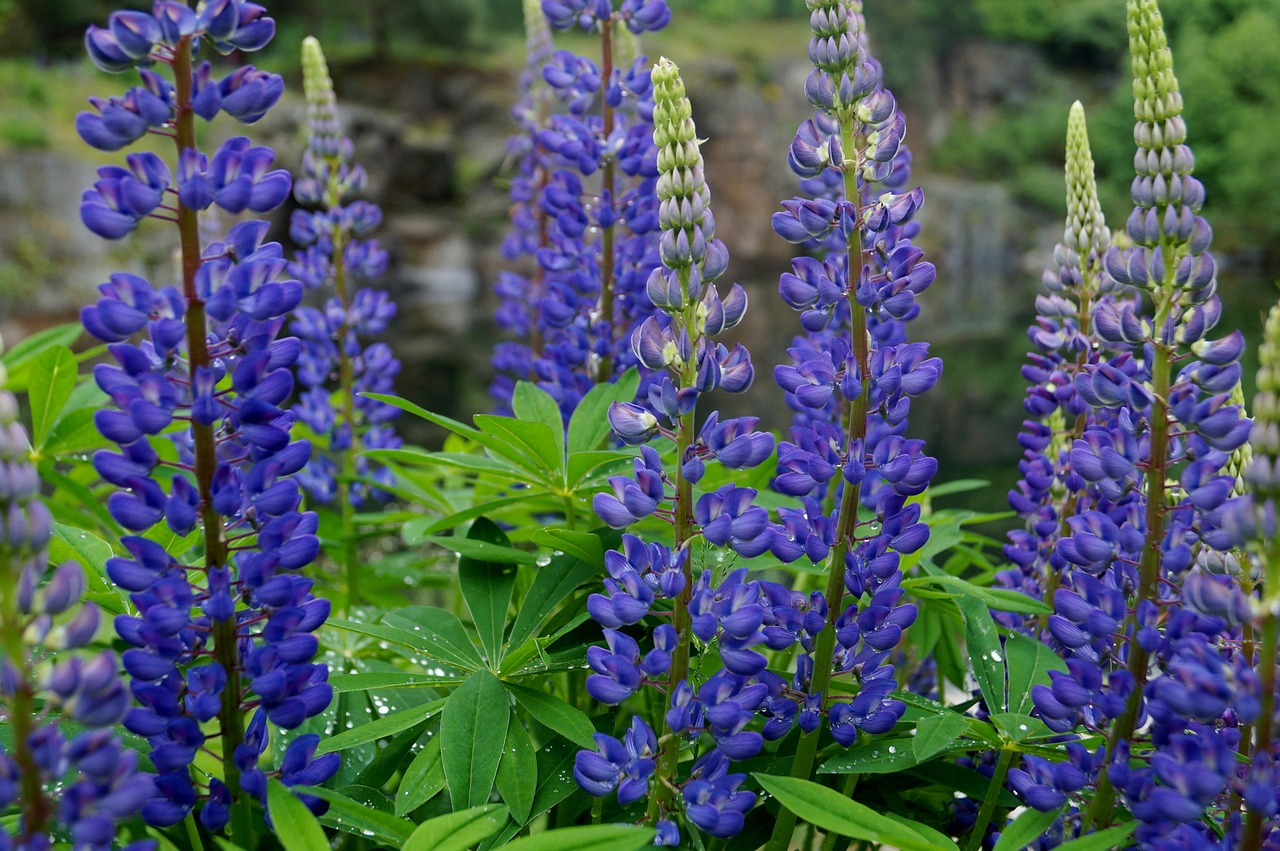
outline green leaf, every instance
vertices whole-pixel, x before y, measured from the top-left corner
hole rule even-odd
[[[976,585],[958,577],[947,575],[936,575],[910,578],[903,581],[902,586],[909,591],[930,585],[940,587],[965,597],[972,597],[982,601],[987,607],[1003,611],[1027,614],[1039,614],[1052,612],[1052,608],[1043,602],[1014,591]]]
[[[483,661],[459,618],[451,612],[431,606],[412,606],[386,613],[383,618],[385,624],[422,635],[430,642],[438,646],[441,653],[447,653],[473,667],[483,667]]]
[[[598,575],[598,568],[593,564],[567,554],[565,556],[553,557],[551,563],[538,569],[532,584],[523,596],[509,636],[509,644],[518,648],[535,635],[542,621],[562,602],[580,586]]]
[[[493,787],[504,746],[510,715],[506,694],[500,681],[487,671],[478,671],[450,695],[444,707],[440,732],[442,761],[446,780],[454,806],[473,807],[485,803]]]
[[[1032,686],[1039,684],[1046,685],[1050,683],[1049,670],[1066,671],[1066,666],[1057,653],[1041,642],[1019,634],[1012,634],[1005,639],[1004,648],[1007,660],[1009,711],[1022,714],[1030,714],[1034,707],[1031,695]]]
[[[776,797],[782,805],[802,819],[820,828],[851,838],[889,845],[904,851],[958,851],[958,847],[949,840],[944,844],[934,838],[926,837],[913,828],[914,822],[894,820],[831,789],[810,781],[791,777],[755,774],[756,779],[765,790]]]
[[[390,394],[370,393],[361,393],[359,395],[389,404],[479,444],[499,456],[512,458],[508,439],[473,428],[451,418],[431,412],[412,402]],[[378,456],[371,452],[366,454],[370,457],[384,457],[385,450],[378,450]],[[538,474],[532,469],[526,469],[529,475],[536,478]],[[419,450],[418,455],[430,455]],[[519,461],[519,455],[512,460]]]
[[[493,436],[495,444],[493,451],[518,463],[523,463],[536,469],[540,469],[549,477],[541,480],[560,485],[564,477],[564,457],[560,438],[551,428],[541,422],[526,422],[512,418],[488,414],[479,414],[474,417],[475,423],[486,433]]]
[[[317,819],[297,797],[277,779],[269,779],[267,794],[269,811],[275,828],[274,832],[286,851],[312,851],[330,847],[324,831]]]
[[[1003,711],[1007,706],[1005,687],[1005,667],[1003,654],[995,624],[985,603],[973,597],[962,597],[956,601],[965,620],[966,650],[983,697],[991,711]]]
[[[446,702],[445,698],[382,716],[373,721],[340,732],[333,736],[322,738],[317,749],[317,755],[334,752],[364,744],[407,730],[440,713],[444,709]]]
[[[1000,731],[1004,739],[1011,742],[1018,743],[1028,739],[1042,738],[1054,735],[1043,721],[1026,714],[1018,713],[993,713],[988,716],[990,721]]]
[[[468,641],[469,653],[463,651],[451,642],[443,639],[439,633],[424,630],[420,625],[416,630],[378,624],[369,624],[349,621],[338,618],[329,618],[326,622],[329,626],[383,640],[435,660],[469,671],[484,667],[484,662]],[[450,613],[442,612],[454,618]],[[462,622],[458,621],[459,629]]]
[[[460,511],[439,518],[419,517],[405,523],[401,533],[402,539],[411,546],[421,544],[428,536],[440,531],[458,526],[465,522],[515,504],[529,502],[529,496],[526,492],[519,495],[485,501]]]
[[[52,347],[68,347],[78,340],[83,333],[83,326],[78,322],[51,327],[26,337],[0,355],[0,361],[8,370],[7,389],[15,393],[27,391],[33,365],[36,358]]]
[[[79,528],[60,523],[54,521],[53,526],[54,540],[62,543],[73,558],[102,580],[103,585],[109,582],[106,572],[106,562],[114,555],[111,546],[106,541],[89,532]],[[62,562],[66,557],[60,552],[55,554],[51,550],[51,561]]]
[[[968,726],[967,718],[957,713],[949,711],[944,714],[928,716],[917,722],[917,730],[913,742],[913,749],[918,762],[923,762],[947,750],[957,743]]]
[[[42,352],[32,360],[27,390],[33,425],[32,444],[37,447],[43,446],[52,425],[62,411],[76,385],[78,366],[70,349],[62,345],[56,345]]]
[[[554,433],[563,434],[564,429],[563,419],[558,405],[550,395],[535,384],[525,381],[518,381],[514,390],[512,402],[512,411],[518,419],[530,422],[538,422],[546,425]]]
[[[576,452],[569,456],[566,477],[570,488],[577,488],[589,477],[594,478],[605,473],[623,472],[630,469],[635,452],[626,450],[597,450]],[[600,469],[612,464],[617,468]]]
[[[304,793],[327,800],[331,804],[328,810],[320,819],[321,823],[353,835],[369,837],[397,848],[402,846],[414,830],[414,825],[404,819],[398,818],[373,806],[358,802],[339,792],[322,787],[305,787]]]
[[[94,420],[95,406],[66,411],[53,425],[44,441],[36,447],[42,455],[69,455],[77,453],[85,453],[103,446],[106,440],[97,430]]]
[[[1134,821],[1098,832],[1087,834],[1057,846],[1058,851],[1110,851],[1110,849],[1121,848],[1128,836],[1138,827],[1138,822]]]
[[[430,687],[440,685],[456,685],[461,683],[465,677],[460,675],[456,676],[441,676],[403,672],[367,672],[363,673],[331,675],[329,681],[335,694],[383,689]]]
[[[598,535],[587,532],[579,532],[556,527],[546,527],[535,532],[533,536],[534,543],[570,554],[599,569],[603,567],[605,549]]]
[[[611,384],[598,384],[585,394],[572,414],[568,428],[568,451],[572,453],[600,449],[611,432],[607,416],[610,405],[616,401],[632,401],[639,385],[639,372],[633,367]]]
[[[398,817],[407,815],[421,806],[445,788],[446,784],[441,760],[440,737],[438,734],[429,739],[427,744],[418,753],[407,768],[400,782],[395,803],[395,813]]]
[[[369,450],[359,454],[364,457],[383,462],[425,466],[444,466],[468,471],[483,475],[494,475],[511,480],[519,480],[528,475],[529,471],[500,459],[494,459],[483,455],[460,452],[434,452],[415,447],[410,446],[402,448]]]
[[[470,847],[494,834],[506,823],[507,808],[500,804],[489,804],[433,818],[420,824],[405,843],[401,851],[467,851]]]
[[[468,554],[459,560],[458,571],[459,588],[470,612],[482,645],[488,653],[490,666],[496,668],[503,655],[503,638],[516,572],[510,564],[527,562],[510,562],[506,553],[517,553],[530,559],[529,563],[536,563],[536,555],[511,548],[506,535],[496,524],[481,516],[472,525],[465,539],[451,538],[455,542],[466,541],[473,545],[481,545],[481,555]],[[486,551],[503,553],[498,557],[482,554]]]
[[[578,747],[564,738],[557,737],[541,749],[537,755],[537,770],[538,782],[530,815],[530,819],[537,817],[565,799],[577,789],[577,785],[572,776],[572,770]]]
[[[876,738],[838,753],[819,768],[819,774],[875,774],[896,772],[916,764],[920,761],[913,748],[914,740],[908,736],[907,737]]]
[[[505,747],[498,769],[496,785],[514,820],[521,824],[528,821],[537,785],[537,766],[535,749],[527,730],[518,719],[512,718],[508,727]]]
[[[1030,844],[1043,835],[1044,831],[1063,813],[1063,807],[1046,813],[1028,807],[1013,821],[1001,829],[999,839],[992,851],[1022,851]]]
[[[592,825],[557,829],[514,840],[504,847],[510,851],[640,851],[652,845],[655,829],[623,825]]]
[[[489,541],[472,539],[472,537],[459,537],[455,535],[425,535],[422,539],[427,543],[434,544],[466,558],[478,559],[495,564],[538,564],[538,553],[530,553],[529,550],[517,549],[513,546],[505,546]],[[507,535],[503,535],[503,540],[507,539]]]
[[[594,737],[595,727],[582,711],[548,692],[511,683],[506,683],[505,687],[516,699],[519,704],[530,713],[537,722],[584,748],[595,749]]]

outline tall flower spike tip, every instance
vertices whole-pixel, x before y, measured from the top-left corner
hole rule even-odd
[[[1095,167],[1088,136],[1084,109],[1080,101],[1075,101],[1069,110],[1066,151],[1067,223],[1063,242],[1084,259],[1092,252],[1102,253],[1110,244],[1110,234],[1099,202],[1095,174]]]
[[[304,93],[308,108],[309,128],[309,148],[318,152],[337,151],[337,144],[340,137],[334,88],[325,57],[319,41],[315,37],[309,36],[302,41],[302,62]]]

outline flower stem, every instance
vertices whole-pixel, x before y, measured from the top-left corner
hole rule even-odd
[[[600,263],[601,287],[598,308],[598,320],[606,329],[607,337],[597,364],[596,383],[608,383],[612,377],[612,359],[614,324],[614,224],[601,228],[601,256]],[[604,22],[601,28],[601,43],[602,61],[600,78],[602,87],[602,134],[607,141],[612,134],[614,129],[614,111],[607,99],[607,91],[613,72],[613,25],[611,19]],[[614,157],[610,154],[605,157],[602,166],[601,199],[607,194],[610,205],[614,203],[615,173]]]
[[[1128,646],[1128,671],[1132,678],[1133,686],[1122,713],[1114,723],[1107,741],[1107,759],[1114,760],[1118,745],[1132,737],[1141,706],[1151,654],[1137,642],[1137,610],[1144,601],[1156,601],[1158,593],[1165,527],[1165,486],[1169,448],[1169,413],[1168,398],[1170,386],[1171,349],[1161,341],[1155,341],[1152,368],[1152,384],[1153,398],[1149,423],[1149,456],[1145,479],[1146,540],[1139,569],[1139,583],[1134,604],[1126,620],[1122,635],[1131,635],[1134,639]],[[1110,826],[1115,802],[1115,791],[1106,768],[1100,772],[1096,790],[1087,821],[1096,831]],[[1173,282],[1173,263],[1176,256],[1173,246],[1168,246],[1164,281]],[[1163,303],[1158,306],[1153,327],[1159,329],[1164,326],[1170,306]]]
[[[1270,540],[1263,560],[1266,573],[1264,581],[1261,625],[1262,641],[1257,663],[1260,681],[1260,709],[1256,723],[1253,756],[1261,764],[1270,765],[1274,733],[1274,718],[1276,703],[1278,637],[1280,639],[1280,589],[1280,544]],[[1262,848],[1265,818],[1263,812],[1255,808],[1250,808],[1247,815],[1242,846],[1243,851],[1258,851]]]
[[[240,703],[241,662],[239,654],[235,614],[229,618],[213,621],[214,657],[225,671],[227,683],[222,692],[218,720],[221,736],[224,781],[232,801],[231,840],[242,847],[253,847],[250,803],[240,790],[240,773],[234,761],[234,751],[244,740],[244,716]],[[197,211],[179,202],[177,216],[181,250],[182,281],[186,307],[189,380],[194,388],[197,370],[208,368],[211,362],[207,341],[207,326],[204,301],[197,291],[195,279],[202,262]],[[206,568],[228,567],[228,551],[222,519],[213,506],[212,489],[218,462],[213,427],[193,420],[191,426],[194,448],[196,486],[200,501],[200,519],[204,543]],[[181,39],[174,52],[173,67],[175,86],[175,141],[178,154],[196,147],[192,93],[192,45],[190,36]]]
[[[694,439],[696,410],[692,409],[680,418],[676,442],[675,485],[675,516],[672,552],[677,553],[687,548],[694,535],[692,483],[683,475],[683,460]],[[679,683],[688,679],[692,638],[690,606],[693,588],[691,555],[686,555],[682,563],[683,586],[673,606],[673,626],[678,636],[668,679],[670,695]],[[674,809],[674,790],[680,751],[678,737],[660,753],[657,769],[657,794],[650,799],[649,822],[654,822],[664,810],[668,813]],[[686,328],[692,328],[697,295],[688,292],[690,272],[686,269],[679,272],[685,305],[680,320]],[[681,389],[693,388],[696,377],[696,363],[683,364],[679,378]]]
[[[856,278],[863,273],[861,207],[857,184],[858,162],[846,160],[843,165],[844,197],[855,205],[858,228],[850,234],[846,252],[847,292],[851,310],[851,342],[862,382],[861,394],[849,403],[846,420],[847,428],[845,446],[850,455],[845,464],[863,464],[862,457],[852,457],[853,448],[862,446],[866,435],[870,385],[869,374],[870,346],[865,309],[856,300]],[[858,508],[861,494],[861,484],[845,484],[836,527],[836,540],[828,556],[825,595],[828,607],[826,621],[817,638],[814,653],[814,673],[810,691],[825,701],[831,680],[837,621],[842,613],[846,556],[852,548],[855,538]],[[807,780],[811,775],[822,727],[802,735],[792,762],[790,776]],[[784,807],[780,811],[766,851],[786,851],[797,821],[797,816]],[[851,114],[840,114],[843,151],[855,151]]]
[[[349,321],[350,300],[346,284],[345,247],[344,236],[336,226],[333,233],[333,260],[335,291],[342,308],[343,318],[338,330],[339,382],[342,421],[338,426],[345,424],[350,436],[350,443],[341,453],[340,473],[338,484],[338,497],[342,528],[341,556],[347,591],[346,608],[347,613],[360,603],[358,551],[356,537],[355,508],[351,500],[352,488],[356,475],[355,454],[358,439],[354,381],[354,366],[346,345],[346,338],[351,332]]]
[[[51,811],[42,787],[40,775],[29,740],[34,730],[33,696],[23,637],[23,618],[19,607],[17,591],[19,587],[23,560],[7,546],[0,544],[0,580],[4,581],[0,594],[0,624],[4,655],[20,679],[12,696],[11,710],[6,713],[12,728],[11,756],[17,767],[20,780],[19,805],[22,815],[22,832],[19,839],[29,839],[43,832]]]
[[[984,837],[993,817],[998,799],[1006,781],[1009,768],[1015,751],[1007,747],[1002,749],[973,829],[965,846],[965,851],[980,851]]]

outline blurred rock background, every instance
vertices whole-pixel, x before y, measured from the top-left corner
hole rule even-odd
[[[920,240],[940,271],[911,334],[930,342],[947,363],[943,381],[911,421],[942,461],[941,480],[973,476],[995,480],[979,507],[999,509],[1015,473],[1025,335],[1042,271],[1060,234],[1063,199],[1061,164],[1067,109],[1075,98],[1085,102],[1108,222],[1121,229],[1129,209],[1132,125],[1123,0],[865,0],[872,42],[907,118],[916,176],[927,197]],[[297,51],[303,35],[318,34],[330,58],[343,115],[371,177],[369,196],[385,207],[382,240],[392,261],[383,283],[401,305],[391,341],[404,363],[398,391],[432,410],[463,417],[487,407],[488,355],[496,333],[490,318],[506,209],[505,140],[512,128],[507,113],[524,56],[518,0],[276,0],[267,4],[281,26],[276,42],[253,62],[285,74],[291,93],[250,135],[278,149],[277,165],[293,168],[301,154],[304,118]],[[132,83],[95,72],[79,51],[84,29],[119,5],[97,0],[0,0],[0,331],[10,343],[41,327],[72,320],[110,270],[125,268],[162,280],[174,274],[166,231],[143,227],[143,237],[112,247],[85,232],[78,219],[78,198],[106,158],[79,143],[71,124],[89,94],[110,95]],[[797,190],[784,156],[795,126],[805,118],[807,16],[801,0],[673,0],[673,24],[641,45],[652,56],[669,55],[683,67],[704,147],[719,229],[733,256],[729,276],[749,289],[753,306],[738,336],[751,347],[759,378],[750,393],[726,404],[733,412],[762,414],[776,428],[788,420],[770,376],[799,323],[776,299],[776,278],[789,268],[790,246],[771,233],[770,215]],[[1280,266],[1280,118],[1280,0],[1163,0],[1198,171],[1208,190],[1228,328],[1239,325],[1254,342]],[[558,34],[557,45],[594,56],[591,38]],[[222,122],[208,131],[213,139],[239,130]],[[288,241],[281,215],[275,238]]]

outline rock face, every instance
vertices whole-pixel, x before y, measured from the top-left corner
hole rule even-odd
[[[504,263],[498,251],[505,225],[505,140],[512,128],[507,116],[516,76],[478,70],[337,68],[341,113],[370,177],[369,196],[384,206],[385,223],[377,237],[389,251],[390,267],[381,282],[401,306],[390,340],[404,363],[399,392],[433,410],[461,417],[487,406],[488,354],[494,340],[492,284]],[[725,400],[726,413],[763,413],[769,426],[784,427],[789,418],[770,376],[800,324],[777,300],[777,276],[788,269],[793,248],[773,233],[769,221],[780,200],[796,195],[798,181],[784,165],[787,145],[809,108],[798,95],[810,66],[800,55],[749,70],[716,59],[689,62],[684,69],[704,149],[719,231],[733,257],[727,277],[745,286],[753,304],[737,337],[752,349],[759,380],[747,397]],[[0,270],[0,330],[10,341],[47,324],[71,320],[109,272],[123,268],[161,280],[174,276],[170,234],[162,227],[142,227],[142,237],[113,246],[90,235],[78,221],[78,198],[94,177],[93,159],[42,151],[0,156]],[[1003,189],[916,174],[926,191],[921,242],[939,268],[938,283],[926,294],[913,337],[963,349],[1009,337],[1009,328],[1025,322],[1038,273],[1024,274],[1021,259],[1041,233]],[[931,420],[945,416],[951,425],[946,431],[921,420],[917,430],[965,453],[1013,452],[1018,411],[1003,415],[974,409],[996,404],[947,370]],[[277,165],[290,168],[300,160],[306,118],[300,99],[287,99],[251,133],[278,150]],[[1004,58],[961,50],[966,102],[1017,98],[1005,80]],[[1004,388],[1016,383],[1018,357],[998,366]],[[910,113],[908,142],[924,146],[925,128]],[[287,242],[287,209],[278,215],[272,237]],[[1054,236],[1035,253],[1046,258]]]

